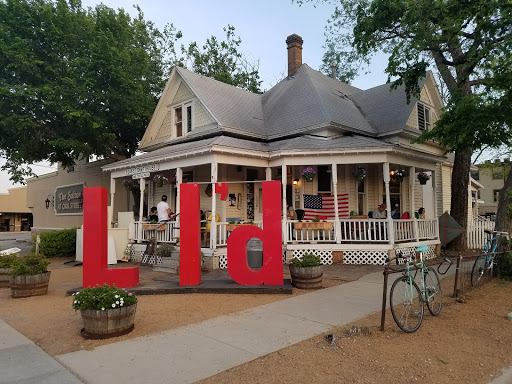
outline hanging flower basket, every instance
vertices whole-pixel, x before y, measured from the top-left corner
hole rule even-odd
[[[162,174],[157,174],[153,177],[153,181],[157,187],[162,187],[164,183],[165,181],[165,183],[169,180]]]
[[[421,185],[425,185],[426,183],[431,177],[430,175],[424,172],[419,172],[421,173],[418,173],[417,177]]]
[[[366,171],[364,168],[360,167],[359,167],[351,174],[357,179],[355,180],[362,181],[366,176]]]
[[[307,167],[309,168],[305,168],[301,173],[301,176],[308,182],[312,182],[315,174],[316,174],[316,171],[311,167]]]
[[[131,179],[124,179],[122,182],[123,187],[127,190],[130,191],[135,191],[140,189],[138,181]]]
[[[397,182],[403,182],[403,178],[405,177],[405,170],[398,170],[398,169],[391,172],[391,178]]]

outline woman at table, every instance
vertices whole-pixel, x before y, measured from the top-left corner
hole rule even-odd
[[[157,207],[151,207],[149,216],[148,217],[148,221],[153,222],[158,222],[158,218]]]

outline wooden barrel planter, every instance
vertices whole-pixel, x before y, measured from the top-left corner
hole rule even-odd
[[[21,298],[25,297],[45,295],[47,294],[48,288],[51,272],[48,272],[40,274],[34,275],[10,276],[11,297],[15,298]]]
[[[9,276],[8,274],[11,269],[9,268],[0,268],[0,288],[3,288],[10,287]]]
[[[131,332],[134,328],[134,321],[137,304],[130,305],[132,306],[103,310],[96,310],[86,309],[81,311],[84,327],[81,332],[82,337],[89,339],[104,339],[123,335]]]
[[[310,267],[299,267],[291,265],[289,266],[292,283],[292,285],[298,288],[303,289],[313,289],[322,288],[323,271],[323,267],[322,265]]]

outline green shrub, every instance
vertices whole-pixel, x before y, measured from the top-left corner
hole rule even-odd
[[[0,268],[12,268],[18,261],[18,255],[16,254],[9,254],[11,255],[7,255],[0,257]]]
[[[307,253],[302,257],[302,261],[297,258],[293,258],[290,262],[291,265],[298,267],[308,267],[317,266],[321,265],[321,262],[320,257],[315,255],[311,253]]]
[[[505,280],[512,280],[512,253],[506,253],[508,254],[504,254],[502,262],[500,264],[499,268],[500,274],[500,278],[504,279]]]
[[[161,257],[171,257],[173,252],[175,251],[175,247],[173,245],[169,244],[163,244],[157,247],[157,255]]]
[[[51,262],[42,255],[28,254],[28,255],[17,258],[17,261],[11,267],[12,269],[9,273],[9,275],[14,276],[31,275],[35,275],[47,272],[47,266]]]
[[[71,229],[67,229],[51,232],[42,232],[40,235],[39,253],[47,257],[72,257],[76,255],[76,227]],[[35,252],[35,239],[33,242],[32,252]]]
[[[116,288],[115,285],[109,286],[107,283],[102,286],[99,285],[93,288],[89,287],[73,295],[74,296],[72,305],[75,310],[84,310],[88,309],[97,310],[105,310],[123,307],[127,307],[136,303],[137,301],[135,294],[129,292],[125,289]]]

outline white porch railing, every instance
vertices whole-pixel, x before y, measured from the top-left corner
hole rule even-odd
[[[387,219],[364,219],[360,220],[346,219],[340,219],[339,224],[341,228],[341,243],[386,243],[390,241]],[[395,242],[402,242],[433,239],[438,239],[438,221],[434,219],[424,220],[406,219],[408,220],[392,220],[392,226]],[[287,221],[287,243],[336,243],[335,222],[331,220],[326,223],[332,223],[332,228],[325,229],[307,228],[296,228],[297,221]],[[167,222],[165,230],[160,231],[154,230],[141,230],[142,238],[139,234],[139,222],[130,225],[129,232],[130,238],[139,241],[146,241],[156,237],[158,242],[176,243],[179,236],[179,229],[176,222]],[[228,229],[229,222],[217,222],[217,232],[216,247],[226,246],[229,235]],[[260,221],[253,224],[262,229],[264,224]],[[482,235],[482,246],[485,241],[482,227],[480,231]],[[209,247],[208,240],[203,246]],[[203,236],[206,241],[208,236]]]
[[[296,224],[299,221],[287,221],[288,237],[288,243],[294,242],[299,243],[332,243],[336,241],[335,237],[334,224],[334,220],[327,220],[322,223],[331,223],[332,228],[325,229],[309,228],[300,229],[296,228]]]
[[[129,233],[130,238],[137,241],[147,241],[156,237],[158,242],[167,243],[176,243],[179,238],[179,229],[175,221],[172,221],[165,223],[165,229],[161,230],[145,230],[139,231],[141,223],[137,222],[130,224]],[[148,222],[142,222],[142,225],[150,223]],[[141,232],[142,236],[139,236]]]
[[[218,222],[216,223],[217,227],[217,240],[216,245],[219,246],[227,246],[227,241],[230,232],[227,231],[227,225],[230,223],[226,222]],[[254,221],[253,224],[261,229],[263,228],[263,222],[261,221]]]
[[[438,238],[439,232],[439,223],[437,219],[428,219],[426,220],[417,220],[418,226],[418,238],[421,240],[430,239],[434,239]]]
[[[340,219],[341,231],[341,242],[387,242],[389,241],[387,220],[383,219],[365,219],[361,220],[345,219]]]
[[[468,222],[467,237],[468,248],[473,249],[479,249],[483,247],[487,239],[486,238],[484,230],[486,229],[490,230],[494,230],[495,226],[495,222],[488,220],[483,220],[480,218],[476,218]]]

